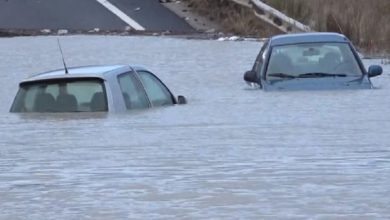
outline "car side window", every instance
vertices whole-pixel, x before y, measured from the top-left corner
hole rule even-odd
[[[146,91],[149,98],[153,106],[157,106],[172,105],[174,104],[171,93],[169,91],[164,84],[160,83],[162,82],[152,74],[148,72],[144,71],[136,71],[138,72]]]
[[[141,109],[148,108],[149,106],[149,101],[143,89],[140,85],[138,80],[135,76],[134,73],[126,73],[119,76],[118,75],[118,79],[122,93],[125,104],[127,109]]]

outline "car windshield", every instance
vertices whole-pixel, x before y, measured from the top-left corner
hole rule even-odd
[[[43,81],[37,82],[22,83],[11,108],[11,112],[90,112],[107,111],[107,102],[104,88],[102,80],[96,79],[81,79],[76,80]]]
[[[284,79],[305,78],[328,77],[359,77],[363,74],[349,44],[345,43],[331,43],[311,43],[291,45],[275,46],[272,50],[266,74],[267,80],[276,80]]]

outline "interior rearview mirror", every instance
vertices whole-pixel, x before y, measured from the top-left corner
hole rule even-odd
[[[368,70],[368,77],[371,77],[369,78],[381,75],[383,71],[382,67],[378,65],[371,65]]]
[[[318,49],[314,48],[308,48],[307,50],[303,51],[303,56],[316,56],[320,55],[320,51]]]

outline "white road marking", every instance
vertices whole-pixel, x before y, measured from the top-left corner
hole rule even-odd
[[[143,31],[146,29],[143,27],[138,23],[123,12],[118,8],[112,4],[107,0],[95,0],[99,3],[105,7],[114,14],[134,29],[138,31]]]

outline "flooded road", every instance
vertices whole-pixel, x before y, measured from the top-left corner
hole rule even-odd
[[[149,37],[72,36],[60,38],[68,66],[123,63],[142,64],[154,71],[177,95],[181,94],[187,97],[189,105],[163,108],[125,114],[41,114],[21,115],[8,113],[19,81],[30,74],[63,67],[54,37],[0,38],[0,188],[0,219],[314,219],[390,219],[390,193],[390,66],[385,66],[385,74],[372,80],[377,89],[348,91],[268,92],[249,88],[242,79],[243,73],[251,67],[261,44],[257,42],[226,42]],[[379,61],[364,61],[368,65]]]

